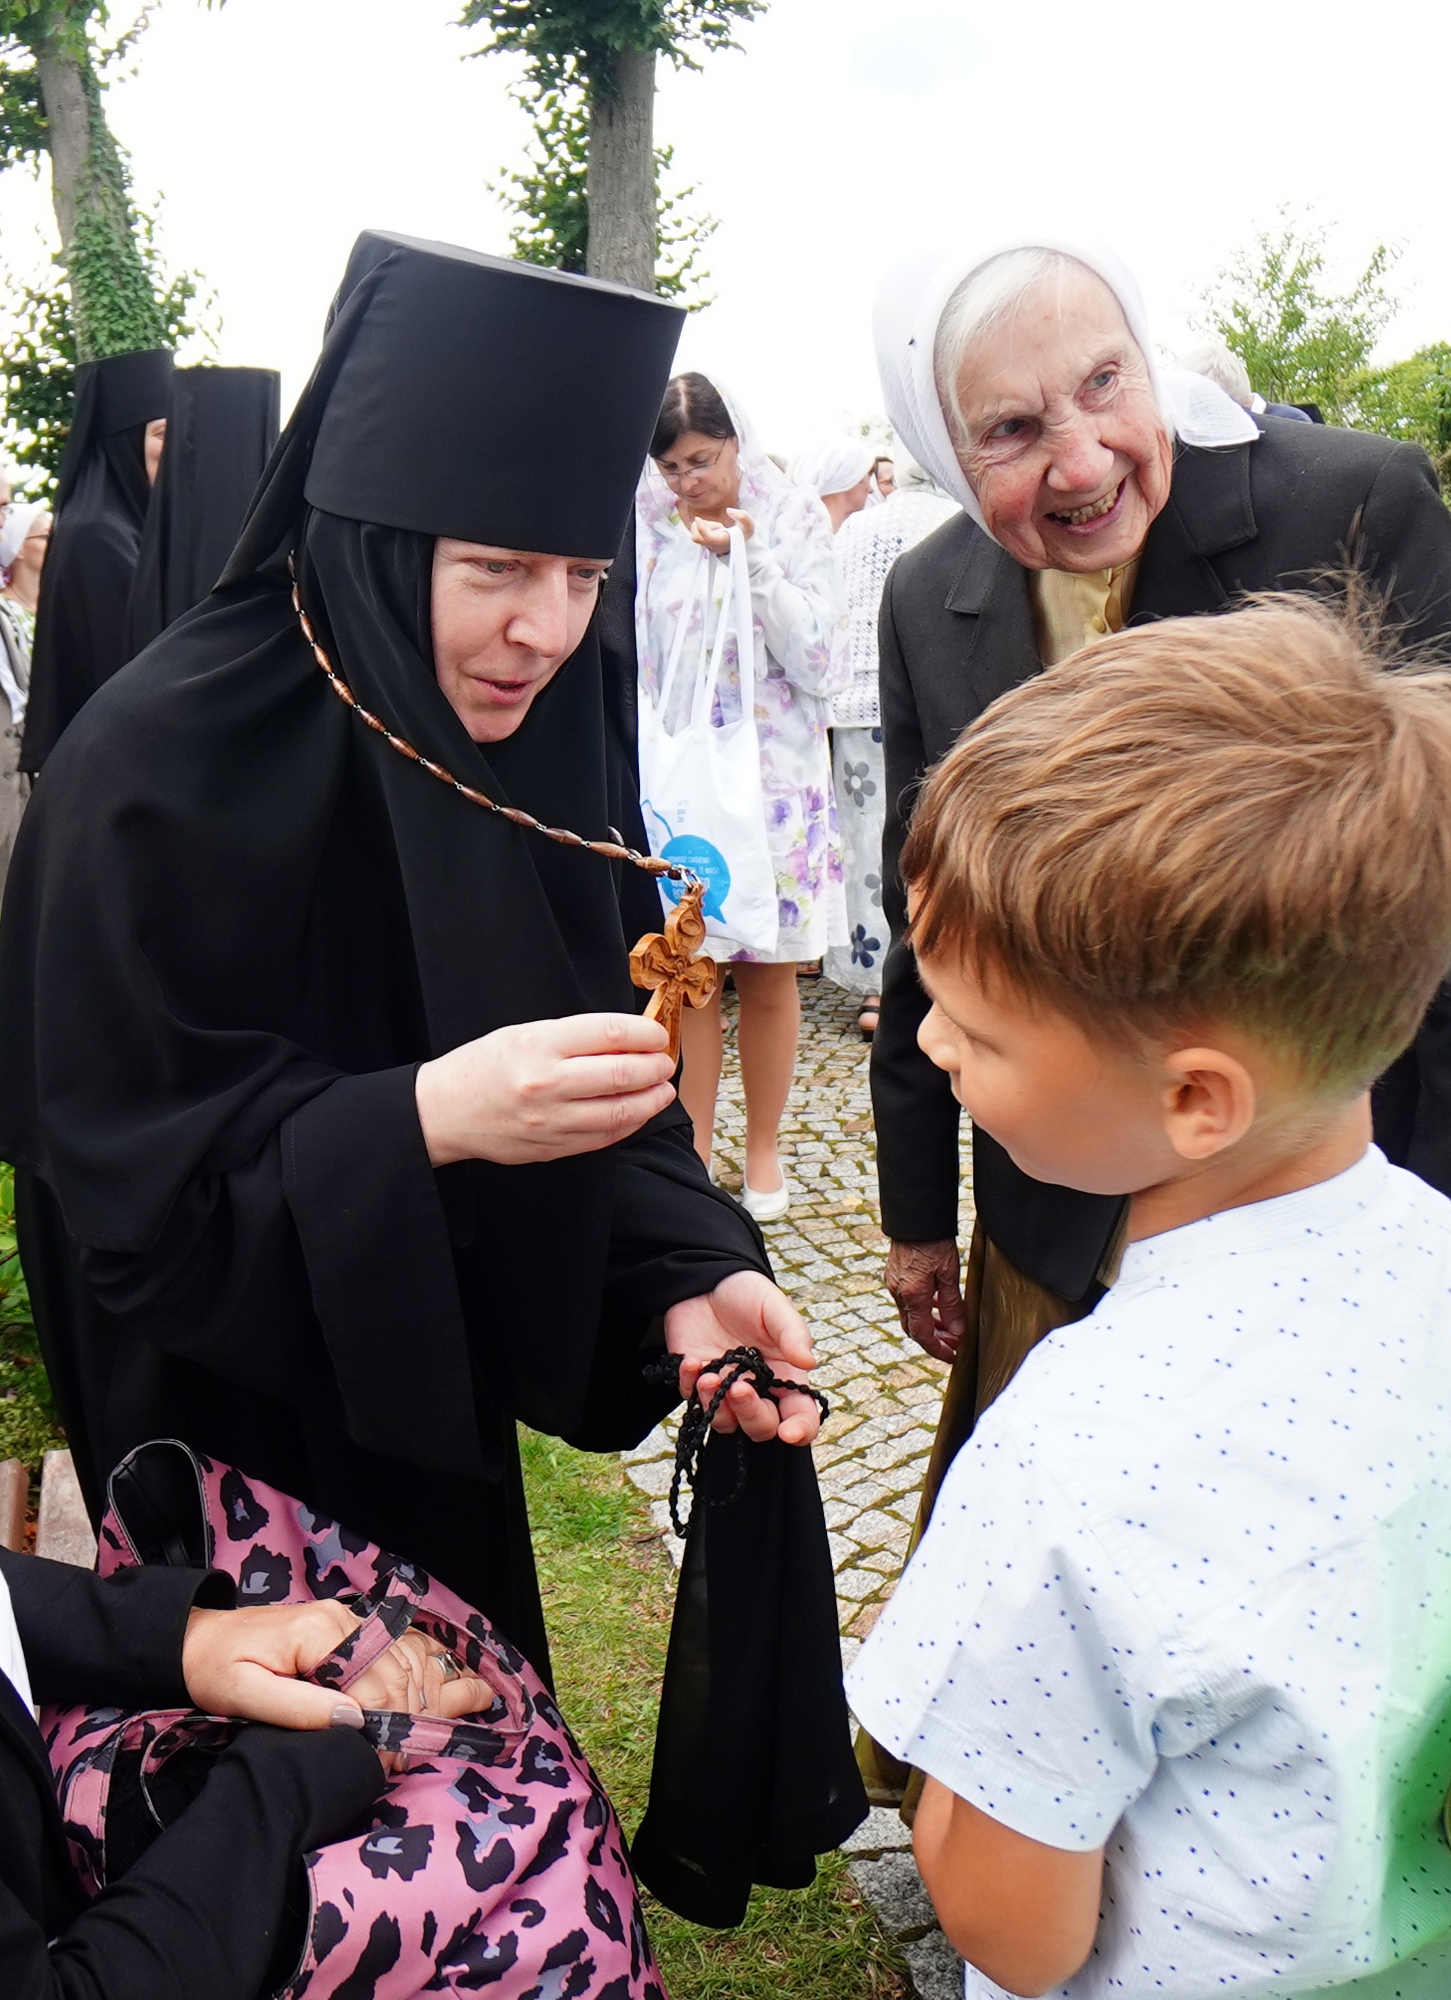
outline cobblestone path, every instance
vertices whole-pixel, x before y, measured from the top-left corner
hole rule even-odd
[[[830,1398],[831,1414],[814,1449],[833,1553],[844,1657],[849,1662],[892,1588],[905,1556],[940,1406],[945,1370],[905,1336],[881,1280],[886,1246],[879,1224],[868,1080],[869,1051],[856,1030],[856,999],[824,979],[801,981],[802,1033],[795,1082],[782,1129],[781,1157],[793,1203],[786,1219],[764,1229],[778,1280],[809,1320],[819,1364],[811,1380]],[[848,1844],[857,1880],[889,1932],[900,1941],[921,2000],[961,2000],[963,1969],[940,1931],[911,1859],[909,1837],[895,1813],[876,1810]],[[728,994],[726,1063],[717,1126],[715,1169],[723,1185],[737,1193],[742,1183],[745,1125],[734,1039],[735,999]],[[670,1532],[667,1500],[673,1457],[673,1427],[662,1427],[625,1458],[627,1472],[652,1502],[652,1513],[678,1563],[682,1547]],[[970,1231],[970,1198],[965,1196],[962,1241]]]

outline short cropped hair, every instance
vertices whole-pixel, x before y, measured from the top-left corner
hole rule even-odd
[[[1394,665],[1369,620],[1321,599],[1266,596],[1223,616],[1168,620],[1108,637],[1001,698],[967,731],[926,782],[903,855],[902,874],[917,896],[910,936],[919,955],[953,954],[989,985],[1000,978],[1029,1001],[1069,1015],[1093,1038],[1124,1046],[1214,1024],[1239,1026],[1292,1065],[1308,1091],[1353,1094],[1374,1079],[1409,1042],[1451,959],[1451,672],[1423,664]]]

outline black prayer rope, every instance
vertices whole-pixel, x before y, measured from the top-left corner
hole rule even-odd
[[[747,1377],[762,1398],[784,1391],[797,1391],[810,1397],[819,1407],[823,1424],[830,1414],[827,1396],[810,1385],[777,1377],[756,1348],[737,1347],[706,1364],[700,1374],[720,1375],[719,1383],[707,1406],[701,1403],[698,1384],[693,1387],[680,1422],[669,1501],[671,1520],[676,1534],[684,1539],[690,1522],[682,1520],[679,1506],[683,1487],[687,1485],[694,1491],[698,1487],[702,1458],[714,1420],[732,1386]],[[678,1373],[679,1357],[667,1354],[645,1371],[653,1378],[668,1382]],[[744,1458],[739,1459],[734,1487],[725,1504],[737,1497],[744,1477]]]

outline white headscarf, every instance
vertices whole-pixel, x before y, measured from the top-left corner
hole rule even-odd
[[[808,537],[818,531],[822,513],[818,501],[798,488],[766,454],[754,426],[735,397],[716,374],[705,377],[721,397],[735,433],[739,468],[739,508],[750,516],[763,545],[772,547],[784,538]],[[678,502],[653,459],[647,457],[637,491],[638,548],[642,557],[650,540],[685,531],[672,521]]]
[[[847,492],[869,474],[877,456],[876,448],[864,438],[843,436],[810,448],[800,454],[790,466],[790,476],[795,484],[823,498],[827,495]]]
[[[6,1579],[0,1574],[0,1674],[8,1679],[26,1706],[35,1712],[23,1650]]]
[[[15,502],[0,513],[0,589],[6,586],[15,561],[37,518],[45,515],[49,510],[42,504]]]
[[[933,356],[939,323],[953,293],[968,276],[996,257],[1018,249],[1039,248],[1069,256],[1096,274],[1112,291],[1144,360],[1150,384],[1170,432],[1189,444],[1213,449],[1252,441],[1260,435],[1250,416],[1204,377],[1162,372],[1156,363],[1143,300],[1137,282],[1114,250],[1047,234],[1020,236],[944,256],[936,252],[909,260],[888,276],[878,293],[874,315],[874,335],[885,408],[891,424],[914,457],[986,533],[986,523],[954,449],[934,378]]]

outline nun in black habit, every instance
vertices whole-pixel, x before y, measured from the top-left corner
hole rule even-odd
[[[601,1451],[638,1442],[712,1359],[746,1343],[791,1378],[812,1364],[805,1325],[774,1285],[757,1228],[704,1174],[670,1082],[662,1029],[638,1016],[627,949],[662,920],[651,875],[550,840],[462,795],[457,786],[581,835],[644,849],[626,706],[605,682],[592,617],[600,579],[621,539],[683,316],[654,298],[445,247],[370,235],[360,240],[323,350],[221,583],[92,700],[52,759],[21,834],[0,929],[0,1154],[15,1162],[22,1257],[58,1403],[92,1511],[117,1460],[148,1438],[174,1436],[297,1496],[427,1569],[489,1614],[546,1673],[547,1651],[518,1464],[515,1421]],[[737,1922],[751,1879],[799,1884],[866,1809],[849,1752],[826,1533],[807,1451],[818,1414],[804,1394],[761,1395],[738,1382],[706,1459],[706,1491],[672,1644],[644,1876],[703,1921]]]
[[[73,419],[59,471],[55,521],[41,583],[20,767],[33,775],[40,770],[63,731],[91,695],[131,656],[126,610],[160,454],[173,370],[173,354],[164,350],[142,350],[80,365],[77,371]]]
[[[141,536],[128,605],[127,658],[135,656],[181,614],[205,598],[219,578],[231,554],[278,435],[280,420],[280,378],[276,371],[250,367],[201,366],[174,370],[171,384],[164,451]]]
[[[546,1657],[513,1439],[514,1420],[605,1449],[638,1439],[676,1398],[641,1377],[664,1314],[743,1273],[798,1344],[801,1323],[772,1287],[758,1232],[695,1168],[656,1025],[638,1020],[627,947],[661,920],[652,878],[544,838],[470,802],[363,722],[333,688],[304,635],[291,585],[338,677],[410,747],[482,794],[593,838],[635,831],[630,766],[610,736],[590,611],[623,526],[681,315],[640,295],[436,246],[373,239],[219,590],[170,629],[92,704],[46,773],[11,873],[0,968],[0,1150],[17,1163],[26,1265],[62,1414],[93,1509],[112,1465],[146,1438],[173,1434],[317,1505],[429,1569],[488,1612],[537,1661]],[[458,628],[443,658],[433,639],[440,604]]]

